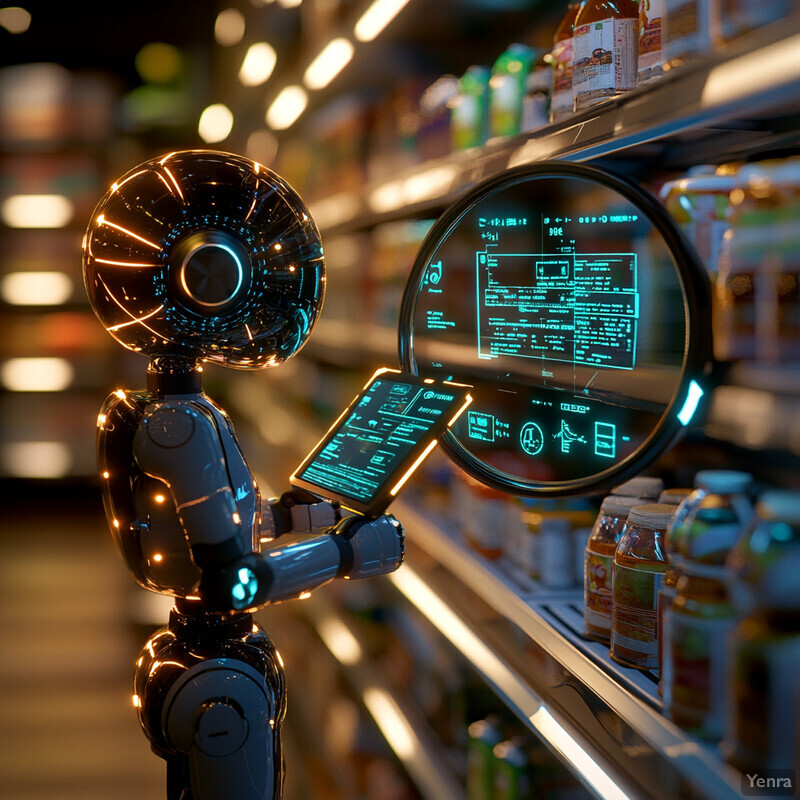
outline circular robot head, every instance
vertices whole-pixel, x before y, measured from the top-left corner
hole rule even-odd
[[[303,201],[292,188],[270,170],[243,157],[215,151],[185,151],[144,162],[115,182],[94,211],[83,242],[84,280],[93,310],[111,335],[127,348],[155,359],[170,357],[192,361],[206,360],[238,368],[256,368],[278,364],[296,353],[308,338],[320,312],[324,298],[325,272],[320,235]]]

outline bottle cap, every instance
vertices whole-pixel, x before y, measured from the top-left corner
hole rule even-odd
[[[752,484],[752,475],[745,472],[726,470],[702,470],[695,475],[695,486],[704,488],[713,493],[742,493]]]
[[[603,499],[600,510],[600,514],[605,514],[620,518],[620,517],[627,518],[630,511],[635,506],[647,504],[649,498],[609,495]]]
[[[675,511],[675,506],[664,504],[653,503],[649,504],[636,506],[632,508],[628,517],[628,523],[632,525],[639,525],[657,530],[665,530],[667,527]]]
[[[655,500],[664,488],[663,480],[656,477],[642,476],[638,476],[610,490],[612,495],[636,496]]]
[[[769,520],[776,520],[792,524],[800,524],[800,492],[787,490],[770,490],[763,493],[759,498],[757,505],[758,516],[762,519]]]
[[[665,489],[660,495],[657,502],[677,506],[688,496],[692,493],[692,489],[688,488],[672,488],[670,489]]]

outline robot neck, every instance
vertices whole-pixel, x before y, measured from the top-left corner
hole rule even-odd
[[[202,369],[198,363],[183,359],[159,357],[151,360],[147,373],[147,391],[160,395],[197,394],[202,393]]]

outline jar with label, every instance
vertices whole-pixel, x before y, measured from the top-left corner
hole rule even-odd
[[[567,12],[555,32],[553,48],[547,59],[552,66],[552,85],[550,109],[550,121],[554,123],[567,118],[574,113],[574,99],[572,78],[573,62],[573,27],[580,6],[578,2],[568,4]]]
[[[691,494],[693,490],[688,488],[672,488],[670,489],[665,489],[659,496],[657,502],[670,505],[678,506]]]
[[[635,88],[637,84],[638,58],[638,6],[636,0],[584,0],[579,9],[575,20],[573,32],[573,76],[574,106],[576,111],[583,110],[611,98],[617,97]]]
[[[716,0],[664,0],[664,13],[662,29],[662,46],[665,71],[671,69],[693,60],[712,51],[714,42],[718,35],[718,14],[716,8]]]
[[[800,273],[800,162],[794,158],[784,161],[747,165],[740,170],[741,184],[731,195],[732,209],[729,229],[723,238],[715,297],[715,355],[721,359],[758,359],[766,361],[800,362]]]
[[[706,171],[690,170],[686,177],[665,183],[659,194],[668,211],[679,224],[703,262],[712,280],[716,279],[722,242],[729,225],[730,196],[738,183],[737,176],[729,174],[710,174]]]
[[[747,32],[770,24],[779,21],[788,15],[792,9],[791,0],[739,0],[719,0],[720,6],[720,36],[723,41],[729,41]]]
[[[508,499],[506,495],[490,488],[467,475],[466,482],[468,497],[468,513],[461,515],[462,529],[468,544],[486,558],[494,560],[502,555],[505,527],[508,511],[507,507]]]
[[[741,770],[786,769],[788,765],[796,768],[800,739],[792,704],[800,689],[798,666],[800,662],[800,585],[797,580],[800,569],[800,492],[772,490],[762,494],[757,506],[757,521],[751,534],[731,553],[728,562],[734,576],[734,587],[743,582],[748,585],[747,603],[743,606],[733,600],[744,615],[734,631],[730,653],[731,671],[725,732],[721,748],[726,760]]]
[[[662,44],[662,36],[663,20],[665,9],[665,0],[640,0],[639,7],[638,52],[638,85],[644,85],[659,79],[662,75],[664,58]]]
[[[531,69],[534,58],[534,51],[525,44],[514,43],[498,58],[493,67],[490,82],[489,137],[503,137],[518,134],[521,129],[522,108],[527,76]]]
[[[651,499],[655,502],[659,495],[664,489],[664,483],[662,479],[654,476],[644,476],[640,475],[625,482],[613,488],[610,493],[612,495],[631,497],[638,497],[647,499]]]
[[[730,470],[701,470],[696,474],[694,482],[695,488],[676,509],[667,531],[665,545],[668,567],[658,593],[657,614],[659,637],[659,671],[660,675],[659,690],[667,706],[671,702],[672,676],[671,665],[667,663],[671,658],[671,632],[665,622],[667,611],[672,607],[677,591],[678,582],[683,573],[683,561],[690,526],[697,511],[708,496],[713,494],[730,500],[742,513],[741,526],[745,526],[752,513],[746,494],[752,482],[752,476],[748,473]]]
[[[488,137],[489,103],[489,83],[491,72],[488,67],[472,65],[458,81],[458,92],[450,102],[450,131],[454,150],[461,150],[483,145]]]
[[[666,557],[663,548],[663,539],[675,507],[663,504],[648,504],[632,508],[615,552],[612,591],[612,622],[610,642],[610,654],[613,659],[627,666],[651,670],[658,669],[657,610],[657,592],[667,567]]]
[[[587,635],[596,640],[608,643],[610,639],[612,607],[612,580],[615,550],[632,507],[648,503],[646,498],[609,495],[603,501],[597,518],[585,543],[583,574],[584,596],[584,630]]]
[[[681,572],[672,606],[664,612],[664,628],[669,644],[663,649],[664,684],[670,688],[663,693],[666,713],[675,723],[703,739],[720,739],[723,732],[727,678],[727,651],[737,615],[728,590],[730,574],[725,564],[729,554],[752,522],[753,510],[748,498],[739,492],[723,494],[711,492],[703,499],[686,525],[679,546],[678,555]]]

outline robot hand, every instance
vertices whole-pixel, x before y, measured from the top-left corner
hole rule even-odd
[[[303,489],[294,488],[283,493],[280,498],[274,498],[269,501],[269,512],[262,515],[260,533],[262,538],[273,539],[285,533],[291,532],[299,534],[305,534],[322,531],[332,527],[342,518],[339,503],[327,501]]]
[[[397,519],[391,515],[386,514],[376,519],[372,519],[358,515],[343,518],[333,529],[330,534],[344,540],[349,547],[340,564],[338,575],[345,578],[354,579],[389,573],[398,568],[403,561],[405,553],[403,528]]]

